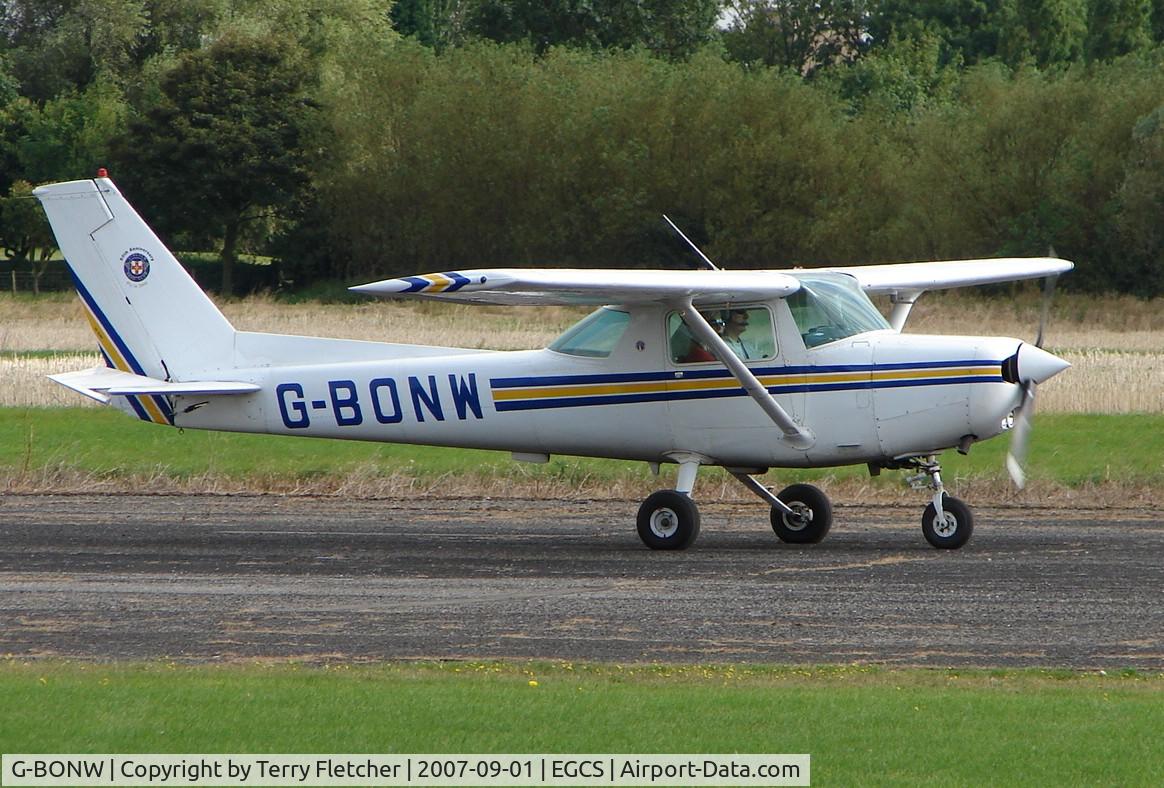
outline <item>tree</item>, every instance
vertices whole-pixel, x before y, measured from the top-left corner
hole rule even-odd
[[[790,68],[806,76],[823,66],[855,60],[863,45],[867,20],[867,0],[825,0],[821,2],[810,2],[806,0],[735,0],[730,5],[732,21],[722,35],[724,43],[733,60],[738,62]]]
[[[466,33],[501,42],[528,42],[539,52],[558,45],[580,46],[593,49],[645,47],[655,54],[676,59],[686,58],[712,39],[721,4],[720,0],[555,0],[478,0],[477,6],[469,12]]]
[[[11,59],[6,53],[0,50],[0,111],[5,108],[19,97],[19,82],[12,72]]]
[[[872,0],[868,26],[871,47],[874,51],[895,41],[935,37],[942,42],[941,64],[960,61],[970,66],[998,56],[1000,35],[999,19],[1005,5],[1015,0]]]
[[[1088,24],[1087,55],[1090,60],[1107,60],[1149,47],[1152,42],[1152,5],[1150,0],[1092,0]]]
[[[413,37],[420,43],[439,51],[464,40],[466,16],[470,10],[470,3],[465,0],[397,0],[393,5],[390,13],[393,26],[400,35]]]
[[[1001,38],[999,54],[1011,67],[1031,63],[1041,68],[1056,64],[1063,64],[1081,60],[1086,49],[1088,0],[1010,0],[1003,7],[1000,17]]]
[[[14,0],[3,5],[3,25],[0,32],[10,52],[14,74],[20,81],[23,94],[38,102],[49,100],[69,90],[83,90],[99,76],[119,78],[136,58],[135,51],[149,25],[149,13],[143,0]]]
[[[855,115],[869,110],[878,110],[891,113],[910,113],[935,103],[939,104],[952,101],[960,80],[962,63],[960,57],[943,63],[941,40],[936,35],[928,32],[916,37],[895,37],[889,43],[865,54],[847,67],[828,71],[827,78],[838,83],[842,95],[852,106]]]
[[[125,164],[127,186],[152,207],[162,228],[200,226],[221,240],[222,293],[233,292],[233,269],[244,228],[289,204],[307,181],[308,144],[316,128],[317,106],[308,96],[308,70],[289,41],[269,37],[251,38],[239,35],[224,37],[207,49],[186,53],[162,79],[160,103],[131,125],[118,157]]]
[[[0,198],[0,247],[14,273],[18,267],[27,267],[31,272],[34,292],[39,293],[39,282],[56,247],[52,232],[43,212],[32,194],[32,185],[26,181],[16,181],[5,197]]]
[[[15,102],[9,110],[16,127],[9,144],[23,178],[35,182],[73,179],[91,174],[109,162],[110,141],[124,131],[128,109],[120,90],[110,83],[100,80],[82,92],[69,91],[39,106],[25,99]]]
[[[1089,0],[876,0],[870,19],[869,31],[874,49],[896,38],[922,37],[926,34],[935,34],[946,44],[945,60],[952,60],[959,57],[968,65],[980,64],[997,58],[1013,67],[1028,63],[1041,67],[1072,62],[1082,58],[1087,35]]]
[[[1164,206],[1164,107],[1156,109],[1138,121],[1133,128],[1133,150],[1127,164],[1127,172],[1117,194],[1120,209],[1117,219],[1118,240],[1126,251],[1130,270],[1118,272],[1123,280],[1118,283],[1133,292],[1156,296],[1164,290]]]

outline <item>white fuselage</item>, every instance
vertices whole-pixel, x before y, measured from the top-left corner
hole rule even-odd
[[[398,346],[363,343],[354,359],[328,363],[328,341],[260,335],[262,342],[240,343],[230,378],[260,385],[260,392],[242,396],[175,396],[173,424],[182,427],[503,450],[527,454],[564,454],[665,462],[682,455],[697,454],[703,463],[743,468],[830,466],[880,461],[932,452],[998,434],[1022,395],[1019,387],[1002,379],[1001,364],[1021,345],[1017,339],[902,335],[888,330],[865,333],[809,349],[797,331],[783,299],[765,304],[772,312],[777,349],[767,358],[747,365],[788,413],[811,432],[815,441],[806,449],[791,448],[775,425],[719,362],[676,364],[667,350],[666,308],[635,308],[625,331],[606,357],[590,357],[548,350],[493,352],[419,349],[401,354]]]

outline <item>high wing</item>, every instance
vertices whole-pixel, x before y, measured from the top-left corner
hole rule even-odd
[[[1039,258],[997,258],[840,267],[822,269],[852,275],[866,292],[878,294],[908,293],[919,294],[928,290],[954,288],[1056,276],[1074,268],[1073,262],[1056,258],[1043,257]]]
[[[696,304],[783,298],[795,292],[802,286],[797,279],[784,272],[768,271],[585,269],[492,269],[430,274],[392,279],[351,287],[352,291],[384,296],[406,296],[494,305],[589,305],[680,302],[689,298]]]
[[[689,298],[697,305],[787,297],[801,288],[795,274],[800,271],[829,271],[853,276],[867,293],[907,296],[909,301],[928,290],[987,284],[1054,276],[1073,269],[1072,262],[1055,258],[995,258],[983,259],[785,270],[734,270],[532,269],[483,269],[427,274],[383,280],[353,287],[351,291],[390,297],[404,296],[494,305],[587,305],[679,302]]]
[[[926,291],[1058,276],[1074,268],[1073,262],[1056,258],[1044,257],[1040,258],[997,258],[842,267],[827,269],[853,276],[867,293],[888,295],[894,304],[888,320],[895,331],[902,331],[915,302]]]

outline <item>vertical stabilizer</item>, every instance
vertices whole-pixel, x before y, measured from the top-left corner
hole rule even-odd
[[[235,332],[232,326],[107,178],[44,185],[33,192],[43,205],[109,367],[166,381],[178,381],[233,366]]]

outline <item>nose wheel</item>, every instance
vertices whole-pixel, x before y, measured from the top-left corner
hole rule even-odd
[[[926,476],[930,477],[928,485],[933,491],[933,498],[924,511],[922,519],[922,528],[924,537],[933,547],[941,549],[958,549],[967,543],[972,536],[974,521],[972,510],[966,503],[945,493],[938,462],[932,457],[924,460],[918,459],[913,462],[920,472],[909,480],[912,485],[919,486],[919,482],[923,483]]]
[[[942,501],[942,511],[940,515],[932,501],[925,509],[922,520],[922,528],[925,538],[933,547],[941,549],[956,549],[961,547],[970,539],[973,529],[973,513],[969,506],[959,499],[945,495]]]

